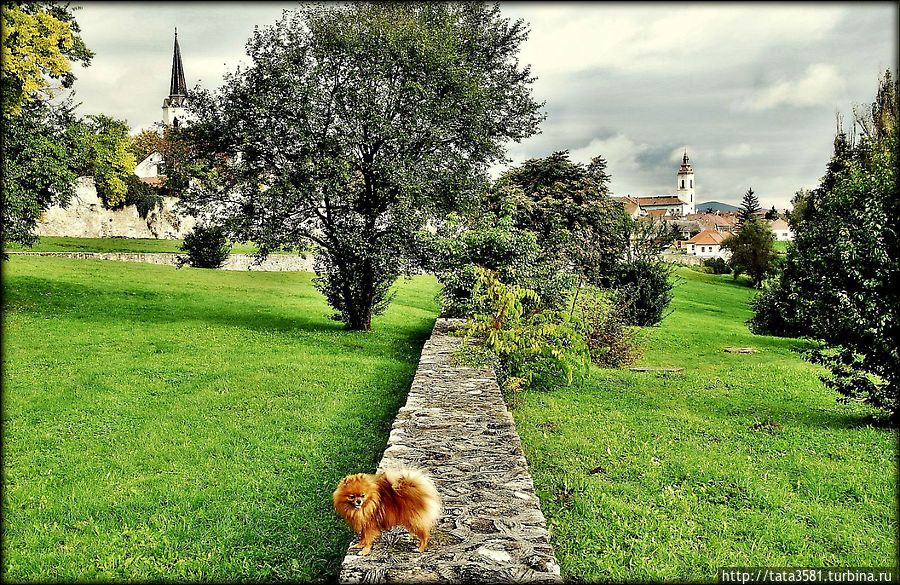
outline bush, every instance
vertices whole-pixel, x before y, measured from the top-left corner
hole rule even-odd
[[[717,257],[704,260],[702,266],[708,269],[707,272],[718,275],[731,273],[731,269],[727,261],[722,258]]]
[[[577,294],[573,303],[574,315],[580,323],[579,327],[584,337],[590,356],[591,362],[600,367],[619,368],[633,364],[643,352],[643,348],[638,345],[636,329],[627,326],[623,306],[618,302],[615,294],[602,291],[595,287],[583,287]]]
[[[537,293],[525,287],[503,284],[494,271],[476,268],[478,283],[474,291],[479,304],[488,307],[485,312],[476,313],[458,332],[473,339],[497,356],[499,366],[497,370],[498,380],[506,393],[515,395],[522,387],[546,387],[571,384],[575,378],[583,375],[588,364],[589,353],[577,323],[573,322],[565,312],[539,309],[539,303],[526,301],[539,301]]]
[[[520,285],[537,290],[542,299],[561,299],[565,296],[559,291],[550,289],[559,285],[557,279],[546,277],[547,271],[538,259],[540,251],[535,234],[514,226],[507,209],[500,214],[484,213],[477,217],[466,220],[453,216],[437,236],[422,242],[420,249],[427,252],[430,258],[423,258],[422,265],[434,271],[442,285],[440,296],[443,316],[452,317],[470,317],[475,314],[490,309],[473,298],[473,293],[478,281],[477,268],[482,267],[492,271],[501,282],[510,285]]]
[[[140,180],[137,176],[132,174],[125,181],[127,189],[124,205],[135,205],[140,217],[146,219],[151,211],[162,203],[163,199],[157,189],[146,184]]]
[[[804,333],[793,319],[797,313],[796,300],[791,297],[790,290],[784,286],[781,272],[763,282],[760,292],[750,302],[754,314],[747,323],[751,332],[757,335],[769,335],[785,337],[792,337],[799,336]]]
[[[228,242],[223,228],[218,226],[205,227],[198,224],[186,235],[180,249],[188,255],[186,257],[178,256],[178,268],[187,264],[196,268],[219,268],[223,265],[231,250],[231,244]]]
[[[638,260],[634,262],[622,264],[616,267],[613,286],[618,289],[619,299],[626,325],[651,326],[660,322],[673,296],[670,276],[675,268],[670,264],[659,261]]]

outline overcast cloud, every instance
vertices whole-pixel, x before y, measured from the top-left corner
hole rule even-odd
[[[546,102],[542,133],[508,148],[513,164],[568,148],[574,160],[585,162],[599,154],[608,160],[614,194],[656,195],[674,193],[675,176],[685,147],[696,172],[697,201],[715,200],[736,204],[750,186],[765,206],[787,207],[796,189],[815,187],[830,155],[837,111],[850,123],[852,106],[873,101],[879,74],[888,68],[896,71],[898,12],[895,2],[851,3],[511,3],[500,3],[505,16],[527,20],[532,31],[521,52],[521,62],[532,64],[535,97]],[[168,95],[174,30],[177,25],[188,86],[218,87],[224,73],[247,61],[243,47],[255,27],[274,24],[293,3],[85,2],[75,14],[86,43],[96,54],[91,66],[77,71],[76,94],[81,114],[104,113],[125,120],[136,130],[162,120],[162,99]]]

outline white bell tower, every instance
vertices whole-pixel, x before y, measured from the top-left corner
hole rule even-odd
[[[677,174],[677,189],[676,196],[682,201],[686,203],[684,207],[685,211],[685,215],[695,213],[695,199],[694,174],[685,149],[682,164]]]

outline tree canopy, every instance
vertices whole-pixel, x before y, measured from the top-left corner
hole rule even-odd
[[[731,252],[731,256],[728,263],[734,272],[735,279],[742,273],[749,274],[754,287],[758,288],[772,267],[777,255],[774,249],[775,234],[766,222],[755,216],[750,216],[744,223],[740,231],[736,234],[732,234],[723,241],[722,248]]]
[[[93,54],[85,45],[78,33],[80,29],[68,5],[49,2],[3,2],[0,11],[3,20],[0,68],[0,84],[2,88],[2,109],[4,114],[18,115],[25,101],[54,97],[57,88],[52,84],[57,81],[62,89],[71,87],[75,79],[72,69],[72,62],[80,62],[84,65],[89,64]]]
[[[413,235],[431,214],[453,210],[485,184],[487,166],[503,158],[505,142],[533,135],[542,117],[532,95],[530,68],[518,66],[517,54],[528,33],[526,23],[502,18],[498,5],[433,3],[352,4],[346,5],[310,5],[288,13],[276,25],[256,30],[246,46],[252,64],[228,76],[218,92],[194,92],[193,101],[197,122],[189,129],[207,165],[201,188],[192,191],[187,207],[222,224],[233,241],[255,241],[263,254],[279,248],[317,246],[317,284],[349,329],[369,330],[372,316],[388,305],[390,285],[411,266]]]
[[[900,199],[896,175],[897,159],[898,85],[888,70],[881,79],[876,99],[869,110],[857,109],[855,123],[860,132],[858,143],[841,132],[836,136],[834,153],[818,188],[798,194],[790,220],[796,237],[788,250],[783,270],[755,300],[751,328],[758,333],[808,336],[823,342],[822,347],[809,353],[812,360],[824,364],[832,374],[824,380],[848,399],[863,400],[891,412],[896,423],[900,377]]]
[[[601,156],[597,156],[587,165],[570,161],[568,150],[563,150],[542,158],[530,159],[502,174],[489,195],[491,207],[498,210],[508,192],[513,194],[513,216],[516,227],[535,233],[544,261],[555,264],[557,270],[567,270],[571,267],[590,282],[597,283],[610,274],[612,269],[625,252],[628,243],[621,238],[622,223],[625,217],[624,208],[609,197],[609,176],[606,171],[607,163]],[[516,190],[508,191],[507,186],[516,186]]]
[[[53,203],[66,204],[71,196],[82,154],[81,131],[69,98],[58,104],[50,104],[50,98],[55,96],[56,86],[67,88],[73,84],[72,62],[89,63],[92,54],[77,35],[79,28],[68,6],[63,4],[34,2],[18,3],[4,2],[0,7],[2,21],[2,62],[0,66],[0,100],[3,122],[1,130],[3,155],[2,222],[0,226],[0,241],[31,245],[36,239],[33,232],[38,220],[45,209]]]

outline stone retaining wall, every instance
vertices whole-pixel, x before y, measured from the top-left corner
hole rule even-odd
[[[702,261],[703,259],[698,256],[686,254],[660,254],[659,257],[666,262],[696,266],[702,265]]]
[[[559,568],[512,417],[506,408],[493,370],[453,366],[449,356],[463,341],[447,334],[454,320],[437,319],[431,338],[426,341],[405,407],[400,408],[379,467],[401,464],[416,466],[430,473],[443,501],[444,511],[424,553],[416,552],[417,539],[398,527],[377,539],[369,556],[358,556],[356,549],[348,550],[339,579],[345,583],[396,582],[561,582]]]
[[[79,177],[75,183],[73,196],[66,208],[54,204],[43,213],[34,233],[39,236],[60,236],[94,238],[115,237],[167,239],[182,239],[197,222],[193,217],[184,216],[178,211],[176,205],[179,199],[172,197],[164,197],[161,205],[149,211],[146,217],[141,217],[135,205],[129,205],[117,210],[106,209],[97,193],[93,177]]]
[[[226,270],[279,271],[313,271],[314,258],[310,256],[303,257],[291,254],[272,254],[260,265],[254,265],[254,255],[244,254],[230,254],[221,269]],[[11,255],[29,255],[59,257],[79,259],[95,259],[146,263],[168,265],[176,265],[177,254],[171,253],[114,253],[70,252],[7,252]]]

